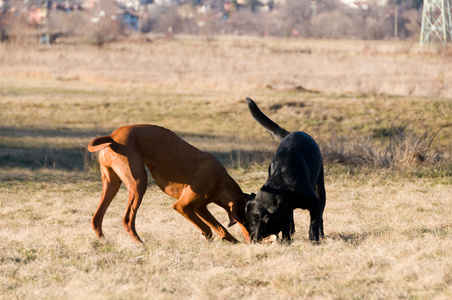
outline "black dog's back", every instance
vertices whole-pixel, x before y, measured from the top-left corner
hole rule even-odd
[[[300,131],[296,131],[289,134],[282,140],[271,163],[269,181],[273,176],[272,175],[276,172],[284,173],[282,177],[286,181],[283,188],[288,189],[296,189],[292,191],[300,194],[305,193],[307,189],[311,188],[313,191],[318,180],[322,166],[322,162],[320,150],[317,144],[312,137],[305,133]]]

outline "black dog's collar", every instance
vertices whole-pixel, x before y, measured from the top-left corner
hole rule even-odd
[[[281,195],[288,196],[293,195],[293,192],[291,191],[281,189],[277,189],[272,187],[266,186],[264,185],[260,190],[264,192],[270,193],[276,195]]]

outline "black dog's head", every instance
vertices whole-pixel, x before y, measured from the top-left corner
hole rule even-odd
[[[252,242],[258,242],[268,237],[273,234],[278,234],[282,229],[282,219],[284,219],[285,215],[280,204],[283,203],[278,198],[281,196],[260,190],[256,195],[252,194],[246,205],[245,212],[245,225]]]

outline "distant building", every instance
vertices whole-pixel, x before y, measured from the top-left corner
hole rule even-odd
[[[388,0],[340,0],[343,4],[349,7],[354,8],[368,9],[370,4],[373,4],[379,6],[385,6],[388,4]]]
[[[154,0],[154,2],[156,5],[165,6],[169,6],[175,4],[179,3],[178,2],[177,0]]]
[[[90,10],[95,8],[97,6],[98,2],[98,0],[85,0],[83,3],[82,8],[86,10]]]
[[[44,10],[40,7],[33,7],[28,10],[28,18],[29,24],[34,25],[39,25],[41,22],[42,15],[45,14],[45,10]]]

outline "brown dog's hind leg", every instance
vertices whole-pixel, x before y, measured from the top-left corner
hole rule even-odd
[[[208,241],[212,241],[212,233],[211,229],[207,224],[203,222],[201,218],[196,214],[195,209],[198,201],[198,197],[195,193],[191,192],[183,192],[181,196],[177,202],[173,204],[173,208],[182,215],[195,225],[199,229],[200,229],[202,233]]]
[[[148,178],[141,155],[130,153],[127,156],[127,162],[117,159],[118,162],[112,167],[127,187],[129,196],[128,200],[127,209],[124,217],[122,223],[125,229],[134,240],[136,243],[143,243],[136,231],[135,226],[136,214],[147,188],[147,178]]]
[[[122,222],[123,226],[132,238],[138,243],[143,243],[136,231],[135,223],[137,212],[147,188],[147,175],[146,177],[136,180],[133,182],[128,184],[129,196],[128,204],[126,213]]]
[[[207,224],[219,235],[222,240],[226,240],[233,243],[239,243],[238,240],[233,237],[214,217],[208,210],[206,205],[203,204],[196,208],[196,212],[199,217]]]
[[[102,224],[105,213],[111,202],[117,193],[121,185],[121,181],[116,173],[110,168],[101,165],[102,182],[103,186],[102,194],[100,203],[92,219],[92,227],[95,233],[99,238],[103,237]]]

